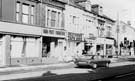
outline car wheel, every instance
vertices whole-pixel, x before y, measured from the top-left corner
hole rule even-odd
[[[97,68],[97,64],[93,64],[93,68],[96,69]]]

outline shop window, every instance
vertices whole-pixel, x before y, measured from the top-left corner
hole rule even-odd
[[[16,4],[16,21],[20,23],[28,24],[32,24],[32,26],[35,22],[35,4],[29,3],[24,3],[20,1],[17,1]]]
[[[39,55],[38,50],[39,52],[39,47],[38,49],[39,45],[39,43],[36,38],[23,37],[17,36],[12,36],[11,39],[11,57],[13,58],[28,57],[38,57]]]
[[[26,52],[26,56],[29,57],[39,57],[39,52],[38,54],[39,48],[38,47],[39,43],[38,45],[38,40],[34,38],[29,38],[31,37],[28,38],[27,36],[26,43],[27,41]],[[32,50],[34,51],[31,51]]]
[[[23,38],[21,37],[11,37],[11,57],[14,58],[18,57],[22,57],[22,53],[25,53],[22,51],[23,47]]]

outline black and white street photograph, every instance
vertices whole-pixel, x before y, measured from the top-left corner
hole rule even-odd
[[[135,0],[0,0],[0,81],[135,81]]]

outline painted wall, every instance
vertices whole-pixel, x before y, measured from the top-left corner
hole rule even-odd
[[[108,21],[106,21],[105,26],[105,37],[109,37],[114,38],[114,36],[115,36],[113,32],[114,32],[115,26],[114,28],[115,25],[116,24]]]
[[[93,34],[96,38],[97,36],[97,32],[96,23],[96,19],[94,15],[87,12],[84,12],[82,15],[83,19],[82,26],[83,26],[82,31],[84,35],[84,38],[89,38],[89,34]]]
[[[65,6],[65,10],[64,13],[65,13],[65,30],[67,30],[68,32],[74,32],[74,33],[82,33],[82,29],[84,28],[82,26],[83,19],[82,19],[83,17],[82,17],[83,11],[77,8],[74,7],[72,6],[67,5]],[[74,19],[72,18],[75,17]],[[75,19],[75,20],[74,20]]]

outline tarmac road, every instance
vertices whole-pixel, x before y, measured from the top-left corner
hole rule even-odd
[[[102,80],[109,81],[116,81],[111,79],[115,79],[116,78],[106,79],[106,80],[103,78],[109,77],[116,76],[131,72],[135,71],[135,63],[133,62],[122,62],[120,63],[116,63],[110,64],[110,67],[101,67],[96,69],[86,68],[68,68],[64,69],[48,70],[33,72],[31,72],[19,74],[4,75],[0,76],[0,80],[3,81],[1,80],[12,81],[94,81],[92,80],[98,81],[102,81]],[[130,81],[135,81],[133,80],[127,80]],[[117,80],[120,81],[122,80]],[[101,80],[99,80],[100,78]],[[122,81],[124,81],[123,79]],[[132,76],[131,77],[132,79]]]
[[[58,71],[50,72],[46,73],[39,77],[31,78],[24,79],[10,80],[8,81],[135,81],[135,72],[133,73],[124,74],[117,76],[105,79],[94,80],[90,80],[91,75],[90,73],[95,71],[95,70],[80,68],[82,69],[77,68],[73,68],[71,69],[64,69],[60,71],[59,69],[59,75],[58,73],[56,76],[56,74]],[[102,69],[101,67],[100,69]]]
[[[96,80],[99,81],[135,81],[135,72],[131,72],[131,73],[121,75],[110,78],[102,80]]]

